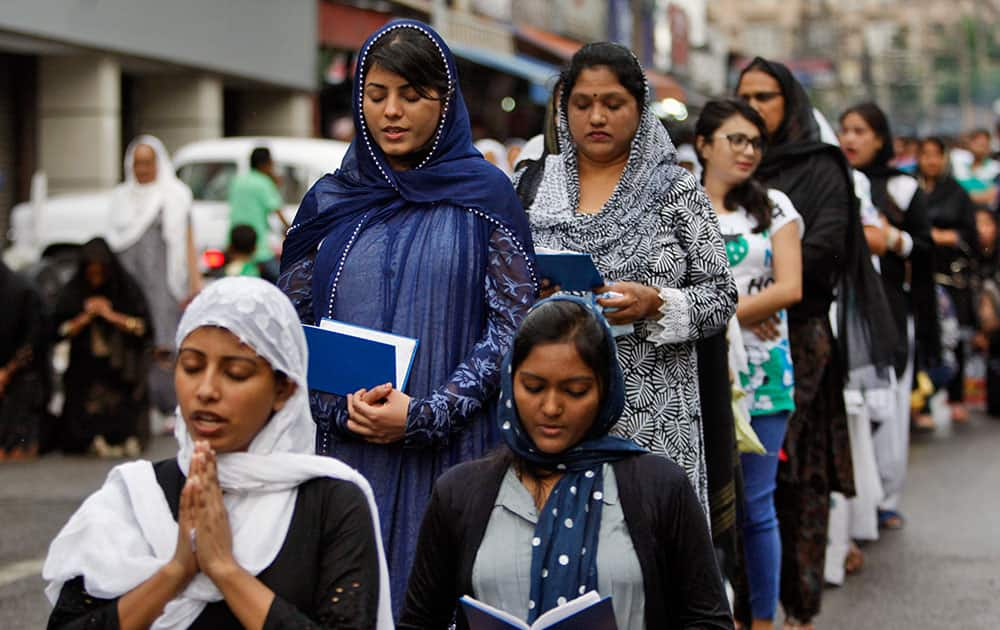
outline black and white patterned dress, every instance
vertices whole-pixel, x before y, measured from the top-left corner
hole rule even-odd
[[[704,507],[709,510],[695,347],[696,340],[722,329],[735,310],[737,291],[729,269],[717,219],[705,194],[692,175],[676,164],[676,151],[663,126],[646,107],[642,115],[625,170],[610,199],[596,215],[577,213],[580,190],[576,153],[564,114],[559,119],[561,154],[548,156],[532,204],[527,208],[536,246],[590,253],[606,281],[632,281],[659,288],[663,304],[657,320],[637,321],[634,333],[617,339],[619,356],[626,378],[626,408],[613,433],[631,439],[652,452],[665,454],[684,467]]]

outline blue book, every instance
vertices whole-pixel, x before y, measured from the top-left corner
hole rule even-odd
[[[576,252],[559,252],[542,248],[536,248],[536,264],[539,277],[543,279],[547,279],[554,285],[560,286],[562,291],[590,291],[605,284],[590,255]]]
[[[309,388],[344,396],[363,388],[368,389],[391,382],[395,388],[401,391],[405,390],[419,342],[415,339],[371,329],[330,319],[323,319],[319,326],[303,325],[309,351],[308,382]]]
[[[610,596],[602,598],[595,590],[544,613],[531,625],[509,613],[498,609],[469,596],[463,596],[460,600],[470,630],[618,630]]]

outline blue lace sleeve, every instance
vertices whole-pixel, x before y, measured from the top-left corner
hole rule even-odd
[[[347,417],[346,398],[333,394],[312,390],[309,394],[312,413],[317,426],[317,448],[321,455],[328,441],[322,438],[331,433],[347,438],[352,435],[346,428]],[[305,257],[288,269],[280,276],[277,284],[291,301],[302,323],[314,325],[312,293],[312,278],[315,254]]]
[[[451,433],[461,431],[472,418],[496,392],[499,385],[499,371],[502,359],[511,346],[517,328],[535,300],[535,288],[529,268],[529,262],[515,240],[500,230],[495,230],[491,236],[485,288],[488,310],[487,323],[483,335],[463,362],[458,365],[446,383],[424,398],[411,400],[404,445],[415,447],[427,446],[446,440]]]

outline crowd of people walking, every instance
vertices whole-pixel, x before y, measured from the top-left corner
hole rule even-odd
[[[267,151],[255,150],[252,171],[233,185],[232,275],[203,287],[193,247],[189,190],[175,178],[166,149],[152,136],[137,137],[125,154],[126,181],[114,192],[114,232],[81,247],[78,268],[48,312],[25,280],[0,264],[6,336],[0,346],[0,458],[36,456],[47,402],[52,343],[70,342],[61,416],[49,430],[64,450],[136,458],[149,438],[150,408],[176,409],[176,459],[119,465],[53,541],[44,569],[54,628],[196,627],[470,628],[459,601],[465,595],[529,622],[590,590],[611,598],[618,628],[730,628],[814,628],[826,583],[839,583],[864,562],[858,542],[906,525],[903,502],[910,434],[935,427],[930,396],[940,389],[955,423],[969,420],[968,385],[976,358],[1000,356],[1000,296],[996,217],[1000,167],[989,155],[989,133],[972,133],[965,149],[939,137],[921,138],[913,161],[898,157],[888,115],[872,102],[851,106],[830,126],[786,65],[757,57],[740,74],[732,96],[703,105],[689,145],[678,149],[650,106],[650,86],[636,56],[617,43],[588,43],[574,55],[553,90],[545,129],[528,142],[476,144],[448,42],[425,24],[403,19],[376,30],[359,50],[353,85],[354,137],[340,167],[306,192],[284,241],[279,268],[266,244],[268,215],[282,207]],[[344,396],[309,388],[305,326],[328,318],[421,340],[406,388],[378,383]],[[535,248],[588,254],[604,281],[590,291],[565,291],[543,273]],[[990,361],[985,374],[987,411],[1000,414],[1000,362]]]

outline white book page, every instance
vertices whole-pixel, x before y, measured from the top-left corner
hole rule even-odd
[[[563,605],[550,610],[538,617],[538,618],[529,630],[542,630],[556,623],[568,618],[581,611],[601,601],[602,597],[595,591],[591,591],[579,597],[569,601]]]
[[[570,254],[579,255],[583,253],[581,252],[570,250],[559,250],[535,246],[535,253],[538,254],[554,255],[557,254]]]
[[[507,612],[489,605],[481,601],[470,596],[464,596],[460,599],[477,608],[486,611],[496,617],[518,628],[525,630],[532,630],[533,626],[530,628],[524,621],[513,615]]]
[[[402,387],[409,369],[419,340],[351,324],[331,319],[325,318],[320,322],[320,328],[355,337],[371,340],[393,346],[395,350],[395,364],[396,384]]]

